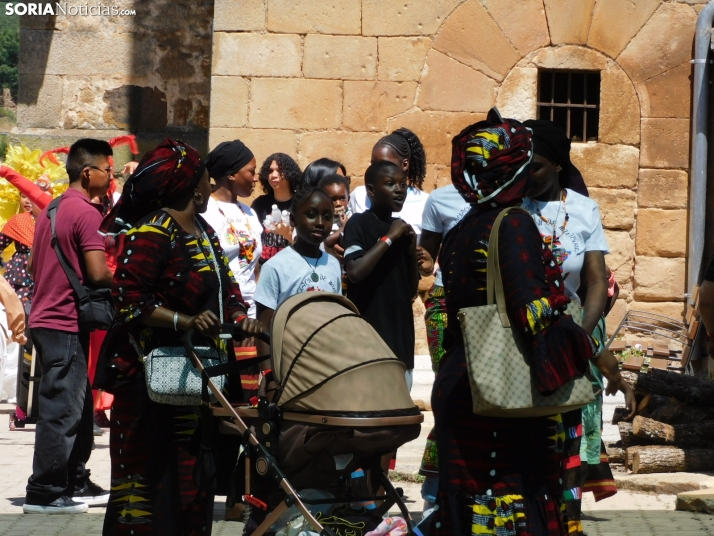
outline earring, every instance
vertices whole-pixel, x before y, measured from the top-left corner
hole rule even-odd
[[[197,192],[194,195],[193,200],[194,204],[198,206],[202,205],[204,202],[204,197],[201,193]]]
[[[557,166],[556,169],[557,173],[558,172],[562,171],[562,167],[561,166]]]

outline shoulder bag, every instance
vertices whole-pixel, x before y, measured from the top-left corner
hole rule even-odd
[[[487,263],[487,305],[461,309],[457,316],[462,328],[474,413],[482,416],[504,418],[523,418],[547,416],[580,408],[595,400],[595,393],[589,373],[562,386],[550,396],[544,396],[539,394],[529,363],[529,352],[511,326],[506,307],[498,254],[498,231],[504,216],[510,212],[520,211],[530,215],[524,209],[513,207],[501,212],[494,223],[490,236]]]
[[[157,347],[144,358],[145,377],[149,398],[153,401],[161,404],[176,405],[188,405],[197,406],[201,404],[202,384],[201,372],[195,367],[184,346]],[[195,354],[202,363],[205,369],[227,363],[228,357],[226,353],[211,346],[199,346],[194,348]],[[216,253],[205,230],[199,225],[203,240],[207,240],[211,249],[213,263],[219,283],[219,314],[222,325],[224,320],[221,272]],[[226,385],[226,375],[218,375],[213,378],[214,385],[220,390]],[[144,354],[136,348],[140,355]]]
[[[111,288],[95,289],[82,285],[76,273],[65,256],[59,245],[56,234],[56,216],[62,197],[58,197],[49,204],[47,214],[51,222],[52,244],[61,265],[79,301],[78,310],[78,324],[81,331],[105,330],[109,328],[114,320],[115,310],[111,294]]]

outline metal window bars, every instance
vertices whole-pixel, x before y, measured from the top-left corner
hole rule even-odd
[[[597,141],[599,128],[600,92],[600,84],[601,80],[600,71],[552,70],[539,70],[537,106],[539,118],[551,120],[565,130],[571,140],[580,142]]]

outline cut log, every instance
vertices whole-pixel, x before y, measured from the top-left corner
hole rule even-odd
[[[714,419],[714,407],[708,408],[698,406],[694,406],[681,402],[675,398],[671,398],[667,403],[643,415],[652,419],[669,424],[681,424],[696,423]]]
[[[628,448],[635,445],[640,445],[644,443],[644,440],[633,435],[633,426],[631,422],[622,421],[617,424],[620,434],[623,448]]]
[[[632,473],[639,474],[710,471],[714,469],[714,449],[681,449],[665,446],[642,446],[630,455],[628,451],[628,460],[631,456]]]
[[[647,394],[641,399],[637,405],[637,410],[636,408],[637,413],[641,413],[649,404],[651,400],[652,396],[651,394]]]
[[[690,424],[683,424],[671,425],[636,415],[632,425],[632,432],[635,437],[644,438],[658,444],[675,446],[685,448],[706,448],[714,445],[714,421],[706,421]]]
[[[612,424],[615,425],[622,421],[624,421],[627,416],[629,412],[627,408],[616,407],[613,413]]]
[[[634,454],[643,448],[647,448],[647,446],[641,445],[636,446],[632,446],[627,448],[626,447],[624,456],[623,463],[627,469],[632,469],[632,465]]]
[[[613,447],[607,447],[606,449],[609,463],[625,464],[625,450],[621,448]]]
[[[675,398],[686,403],[708,407],[714,406],[714,382],[692,376],[659,370],[653,370],[645,374],[641,373],[637,376],[636,389],[639,394],[657,394]]]

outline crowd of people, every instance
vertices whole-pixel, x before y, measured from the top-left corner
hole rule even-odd
[[[605,318],[617,290],[604,261],[608,250],[597,203],[588,197],[585,181],[569,160],[570,142],[563,131],[548,121],[503,119],[494,108],[486,119],[468,127],[453,139],[452,184],[427,193],[423,191],[427,159],[417,134],[403,127],[377,141],[367,170],[348,170],[337,161],[322,157],[302,170],[288,154],[274,152],[260,166],[250,148],[239,140],[220,143],[205,158],[183,141],[169,139],[144,154],[117,195],[107,194],[113,179],[113,150],[108,142],[83,138],[69,148],[66,163],[69,185],[56,212],[56,227],[35,202],[23,198],[22,210],[0,233],[0,248],[14,241],[17,249],[4,274],[22,306],[6,306],[14,339],[23,344],[25,313],[42,375],[34,457],[24,508],[25,513],[82,513],[95,504],[107,504],[103,534],[210,534],[214,496],[198,490],[191,477],[195,458],[190,442],[200,420],[198,407],[160,404],[148,397],[142,359],[155,348],[175,345],[178,333],[195,329],[204,345],[215,346],[241,359],[269,353],[250,337],[270,328],[274,312],[289,297],[303,292],[320,291],[346,295],[404,365],[406,383],[411,389],[415,346],[413,307],[421,277],[435,277],[425,301],[428,345],[436,377],[432,397],[435,422],[422,459],[424,509],[437,505],[433,534],[565,535],[582,533],[579,503],[585,488],[601,500],[616,492],[612,475],[601,455],[602,397],[582,409],[545,417],[505,419],[474,414],[462,330],[457,318],[459,310],[486,304],[486,271],[489,234],[503,208],[524,207],[503,218],[498,249],[507,311],[515,330],[525,334],[535,367],[547,363],[555,372],[538,380],[550,391],[572,379],[573,362],[592,369],[594,381],[609,394],[621,390],[634,413],[634,394],[620,376],[614,356],[606,349]],[[95,353],[90,351],[90,332],[79,321],[78,301],[53,245],[57,243],[84,286],[110,289],[117,315]],[[110,416],[111,488],[106,491],[91,481],[85,465],[91,453],[95,406],[91,388],[113,395]],[[242,396],[247,400],[272,373],[269,360],[241,374]],[[237,322],[247,338],[229,345],[218,336],[222,323]],[[348,172],[364,177],[364,185],[353,188]],[[258,181],[264,193],[249,204]],[[9,287],[0,279],[3,300]]]

